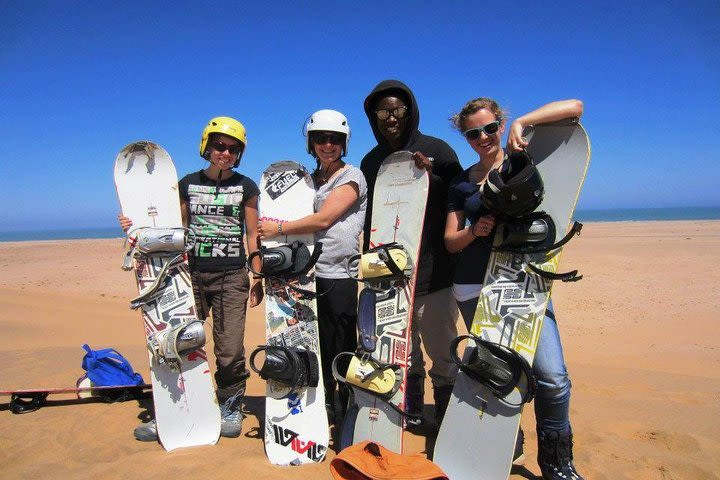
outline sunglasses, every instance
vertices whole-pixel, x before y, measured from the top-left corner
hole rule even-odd
[[[237,154],[242,152],[243,148],[242,144],[228,145],[220,141],[216,141],[209,144],[216,152],[222,153],[227,150],[231,154]]]
[[[343,140],[343,136],[339,133],[317,132],[311,132],[311,141],[315,144],[319,145],[323,145],[327,143],[334,145],[341,145]]]
[[[467,140],[475,140],[479,138],[482,132],[489,136],[496,134],[498,132],[500,125],[500,121],[494,121],[483,126],[466,130],[463,134]]]
[[[407,107],[403,106],[390,110],[386,109],[376,110],[375,113],[379,120],[384,120],[388,119],[392,115],[395,119],[400,119],[404,118],[407,112]]]

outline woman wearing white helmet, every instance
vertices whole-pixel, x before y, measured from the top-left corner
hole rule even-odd
[[[332,290],[332,294],[319,296],[317,302],[321,357],[329,420],[334,424],[335,414],[334,392],[336,385],[331,369],[332,360],[340,352],[355,351],[357,347],[357,282],[349,277],[345,269],[346,259],[359,253],[359,238],[363,225],[367,203],[367,185],[362,172],[357,168],[344,162],[343,157],[347,154],[350,136],[350,128],[345,115],[333,110],[321,110],[314,113],[306,123],[305,130],[307,151],[316,159],[317,166],[313,174],[316,188],[315,213],[294,221],[282,223],[282,234],[315,233],[315,242],[322,242],[323,249],[315,267],[317,293]],[[258,223],[258,233],[261,239],[269,239],[278,235],[278,221],[263,220]],[[347,392],[341,389],[340,394],[342,412],[347,407]]]
[[[217,117],[210,120],[203,131],[200,143],[200,155],[210,163],[206,168],[185,176],[178,182],[183,223],[195,233],[196,243],[189,257],[190,267],[198,317],[204,321],[212,311],[217,393],[222,412],[221,435],[225,437],[236,437],[240,435],[242,418],[240,407],[249,373],[246,367],[244,348],[245,316],[248,299],[251,307],[258,305],[263,297],[262,282],[258,279],[251,282],[245,269],[247,256],[257,250],[257,201],[259,189],[253,180],[233,170],[238,164],[247,144],[246,130],[240,122],[230,117]],[[135,429],[135,438],[144,441],[158,440],[154,419]],[[119,216],[121,227],[127,231],[133,223],[130,218]],[[253,268],[260,269],[260,259],[255,257]],[[248,239],[248,253],[244,249],[245,232]]]

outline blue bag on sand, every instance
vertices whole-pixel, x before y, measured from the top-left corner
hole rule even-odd
[[[94,385],[99,386],[120,386],[139,385],[144,383],[142,376],[134,371],[128,360],[123,357],[120,353],[113,349],[92,350],[86,343],[82,346],[86,353],[82,361],[82,368],[86,370],[88,376]]]

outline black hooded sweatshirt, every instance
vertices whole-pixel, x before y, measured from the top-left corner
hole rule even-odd
[[[423,134],[418,130],[420,116],[415,98],[409,87],[397,80],[384,80],[377,85],[364,101],[364,108],[378,144],[362,159],[361,168],[368,185],[368,204],[364,228],[364,250],[368,250],[370,235],[370,221],[372,214],[372,204],[375,182],[382,161],[394,151],[378,129],[376,116],[374,111],[379,98],[387,96],[395,96],[403,100],[408,106],[408,119],[402,142],[403,146],[400,150],[419,152],[434,159],[429,189],[428,199],[423,231],[415,294],[423,295],[451,286],[453,276],[453,260],[444,245],[444,233],[447,211],[447,193],[450,180],[463,171],[454,150],[443,140]]]

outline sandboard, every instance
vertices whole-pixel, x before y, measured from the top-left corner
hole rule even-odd
[[[411,346],[410,331],[418,260],[430,179],[426,172],[416,167],[411,152],[399,151],[388,156],[380,166],[375,185],[369,244],[371,248],[396,242],[405,249],[410,265],[409,280],[393,282],[387,294],[376,296],[375,315],[377,344],[371,358],[381,363],[399,366],[401,370],[400,386],[389,400],[352,385],[350,406],[342,427],[341,448],[367,440],[376,442],[397,453],[402,453],[404,418],[400,411],[404,410],[405,388],[409,355]],[[387,290],[388,285],[375,285],[370,281],[365,281],[366,287]]]
[[[162,363],[149,351],[155,413],[159,440],[167,451],[182,447],[216,444],[220,433],[220,412],[204,348],[198,348],[182,357],[181,368],[177,371]],[[151,142],[144,141],[130,144],[122,149],[115,160],[114,174],[116,187],[123,215],[133,220],[133,226],[127,234],[131,245],[137,232],[144,227],[161,227],[178,228],[183,226],[180,212],[176,170],[168,153],[160,146]],[[187,262],[185,257],[171,265],[157,295],[140,306],[146,338],[182,322],[197,318],[194,296]],[[132,258],[139,293],[153,283],[172,257],[165,255],[149,255]]]
[[[58,395],[74,395],[76,400],[84,401],[102,401],[110,403],[143,398],[152,387],[148,383],[138,385],[104,386],[94,386],[69,388],[25,389],[0,391],[0,396],[9,396],[8,409],[15,414],[28,413],[39,409],[48,404],[48,397]]]
[[[441,425],[435,445],[434,460],[452,479],[501,479],[509,476],[523,404],[522,400],[527,390],[526,378],[505,398],[496,398],[487,387],[459,371],[447,411]],[[548,272],[557,272],[561,249],[546,254],[518,254],[494,251],[491,255],[471,332],[484,340],[507,346],[518,352],[531,364],[537,347],[547,304],[550,298],[552,281],[539,276],[528,269],[528,261]],[[545,185],[544,199],[536,211],[543,211],[551,216],[556,226],[556,242],[568,232],[589,164],[590,150],[589,140],[583,127],[574,119],[560,122],[540,125],[528,129],[523,133],[529,142],[527,150],[537,165]],[[502,236],[502,225],[498,225],[493,245],[498,245]],[[469,341],[464,356],[466,360],[473,342]]]
[[[293,391],[285,385],[272,380],[267,381],[266,389],[265,433],[264,437],[266,454],[272,464],[286,466],[321,462],[325,456],[329,440],[329,431],[321,369],[317,387],[304,387]],[[265,281],[266,323],[266,345],[302,348],[315,354],[320,365],[319,337],[315,298],[311,295],[304,295],[267,277]],[[277,221],[290,221],[313,214],[315,190],[311,176],[302,165],[291,161],[282,161],[271,164],[263,173],[260,184],[259,210],[261,219]],[[262,247],[273,247],[298,241],[304,243],[312,254],[314,242],[314,234],[282,235],[262,242]],[[314,268],[293,281],[294,286],[309,292],[315,292]]]

